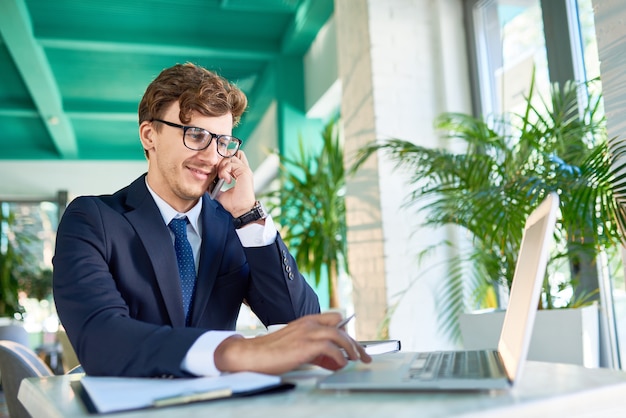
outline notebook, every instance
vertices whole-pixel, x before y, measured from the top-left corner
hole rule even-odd
[[[510,388],[520,379],[528,351],[535,317],[550,250],[554,240],[554,231],[559,203],[558,195],[551,192],[529,216],[525,224],[522,241],[515,270],[507,308],[497,348],[490,350],[467,350],[423,352],[399,352],[377,355],[370,364],[354,362],[319,381],[317,386],[322,389],[387,390],[485,390]]]
[[[271,393],[295,388],[294,384],[283,382],[279,376],[251,372],[228,373],[215,377],[204,377],[172,379],[95,376],[84,376],[79,380],[71,382],[72,389],[81,399],[86,409],[91,413],[103,414],[150,408],[156,408],[233,397],[249,396],[264,393]]]

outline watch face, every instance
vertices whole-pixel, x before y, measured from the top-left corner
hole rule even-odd
[[[260,217],[259,219],[263,219],[267,218],[268,215],[264,207],[261,203],[257,201],[258,204],[254,206],[258,209],[258,210]]]

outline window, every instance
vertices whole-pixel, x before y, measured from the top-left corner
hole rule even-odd
[[[5,309],[7,302],[11,305],[6,313],[10,314],[15,308],[18,312],[17,316],[23,319],[26,330],[38,336],[43,330],[52,333],[58,329],[58,322],[52,300],[52,259],[54,250],[57,226],[66,201],[66,192],[61,192],[57,198],[47,199],[19,200],[0,200],[0,251],[4,257],[11,253],[10,276],[3,281],[2,294]],[[13,305],[14,299],[16,292],[18,305]]]
[[[466,0],[465,5],[472,76],[474,113],[478,115],[504,114],[510,112],[518,112],[523,104],[534,71],[536,92],[541,96],[546,96],[551,84],[557,82],[561,85],[570,80],[587,81],[598,78],[600,74],[592,0]],[[616,315],[612,312],[626,313],[626,294],[624,287],[622,260],[619,254],[609,254],[609,258],[599,270],[595,285],[600,285],[601,301],[605,306],[602,314],[607,316],[603,325],[610,328],[602,338],[603,349],[613,350],[613,366],[619,366],[620,360],[616,341],[611,341],[611,335],[617,335],[617,340],[626,338],[626,320],[620,320],[624,315]],[[601,91],[601,83],[595,82],[590,87]],[[621,344],[624,348],[622,358],[626,358],[626,344]]]
[[[537,91],[543,95],[548,91],[551,82],[564,82],[568,80],[590,80],[599,76],[599,65],[591,0],[552,1],[548,0],[467,0],[466,11],[469,22],[468,39],[472,40],[470,47],[475,93],[475,110],[477,114],[503,113],[517,110],[522,102],[527,91],[534,71]],[[544,30],[544,22],[549,22],[548,30]]]
[[[474,33],[477,62],[478,87],[480,94],[479,114],[500,114],[516,110],[523,105],[524,95],[528,90],[534,68],[538,91],[547,91],[549,86],[547,60],[540,4],[539,0],[512,1],[504,0],[483,0],[475,3],[471,10],[475,29]]]

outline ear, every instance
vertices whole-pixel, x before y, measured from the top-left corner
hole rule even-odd
[[[156,146],[156,132],[151,122],[143,121],[139,127],[139,132],[140,138],[143,148],[147,151],[154,150]]]

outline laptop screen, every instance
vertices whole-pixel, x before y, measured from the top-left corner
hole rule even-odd
[[[499,342],[498,349],[503,361],[506,373],[510,381],[518,380],[521,371],[520,364],[526,360],[534,322],[547,265],[549,255],[554,239],[554,232],[559,201],[557,193],[551,193],[531,214],[527,219],[511,288],[508,307],[506,312]]]

